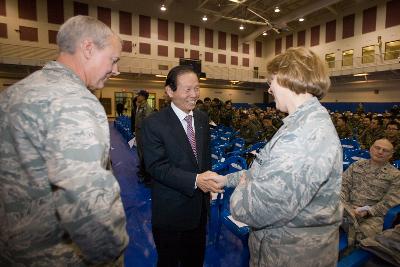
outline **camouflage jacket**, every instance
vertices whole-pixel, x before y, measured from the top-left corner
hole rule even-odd
[[[226,126],[231,126],[233,123],[233,119],[234,115],[233,114],[233,110],[231,109],[227,109],[223,108],[220,112],[220,116],[219,114],[220,119],[219,119],[220,124],[222,124]]]
[[[274,125],[270,126],[263,127],[262,132],[261,139],[267,141],[269,141],[277,131],[277,130]]]
[[[255,124],[251,121],[250,120],[246,126],[242,125],[240,129],[239,136],[244,139],[247,145],[251,144],[257,141],[257,133],[259,130]]]
[[[142,120],[153,112],[153,110],[146,101],[145,103],[139,106],[135,114],[135,128],[136,130],[141,128]]]
[[[109,158],[110,140],[109,127],[104,109],[96,98],[73,72],[56,61],[48,63],[41,69],[0,93],[0,185],[0,266],[86,266],[114,261],[120,256],[129,241],[125,228],[125,218],[120,196],[120,188],[114,176],[106,167]]]
[[[284,119],[284,124],[256,157],[250,169],[228,175],[228,186],[237,186],[230,200],[230,210],[234,218],[249,225],[251,229],[249,240],[249,247],[251,256],[250,266],[283,266],[287,267],[296,266],[336,266],[338,250],[339,225],[341,221],[342,213],[340,202],[340,187],[342,171],[342,154],[341,145],[330,117],[325,108],[321,106],[317,99],[313,98],[302,105],[295,112]],[[246,181],[239,184],[239,180],[242,175],[246,176]]]
[[[376,129],[366,128],[363,132],[359,137],[358,139],[361,144],[361,147],[364,149],[368,149],[372,146],[375,141],[383,137],[384,135],[383,130],[378,128]]]
[[[371,208],[368,212],[373,216],[382,217],[387,213],[388,209],[400,203],[400,171],[389,163],[379,168],[377,168],[371,165],[371,160],[361,160],[352,164],[343,174],[341,197],[344,204],[351,207],[358,206],[360,207],[369,205]]]
[[[351,138],[353,135],[353,133],[350,127],[348,126],[344,126],[346,127],[338,127],[336,128],[337,132],[338,135],[340,139],[345,138]]]

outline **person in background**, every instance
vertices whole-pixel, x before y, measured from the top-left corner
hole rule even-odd
[[[394,152],[393,155],[392,160],[400,160],[400,136],[399,125],[398,123],[394,121],[391,121],[387,123],[384,134],[386,139],[388,139],[392,144],[394,148]]]
[[[273,125],[272,120],[272,116],[268,115],[267,115],[263,117],[262,123],[263,127],[261,136],[262,140],[269,141],[277,131],[278,129]]]
[[[232,102],[231,100],[227,100],[226,102],[225,100],[225,104],[220,113],[220,123],[225,126],[230,127],[232,126],[233,116]]]
[[[131,116],[131,129],[133,134],[135,131],[135,119],[137,107],[136,101],[137,103],[137,96],[136,96],[132,98]]]
[[[209,117],[211,106],[211,99],[209,97],[205,97],[204,99],[203,106],[204,111],[206,112]]]
[[[123,114],[124,108],[124,104],[122,102],[118,102],[116,106],[117,114],[117,116],[122,116]]]
[[[367,237],[373,237],[382,231],[383,219],[388,209],[396,205],[400,204],[400,171],[391,165],[389,161],[393,154],[393,145],[386,139],[379,139],[374,142],[370,149],[371,159],[360,160],[350,165],[348,169],[343,174],[341,197],[345,210],[342,228],[348,233],[348,241],[349,247],[355,245],[361,240]]]
[[[195,109],[201,111],[205,111],[204,109],[204,105],[202,100],[200,99],[199,98],[196,102]]]
[[[381,117],[372,117],[371,120],[369,127],[367,127],[359,137],[359,141],[361,145],[361,148],[366,149],[370,148],[375,140],[382,138],[384,135],[382,127],[382,119],[379,118]]]
[[[347,122],[348,121],[346,116],[338,116],[336,120],[336,128],[338,135],[340,139],[345,138],[349,138],[353,137],[353,133]]]
[[[145,145],[142,140],[141,126],[143,121],[145,117],[149,116],[153,111],[153,110],[147,102],[149,94],[146,90],[139,90],[136,101],[135,125],[135,134],[137,147],[137,151],[139,162],[139,167],[138,165],[139,171],[137,172],[138,178],[138,182],[143,183],[149,185],[151,178],[149,174],[145,170],[143,154],[143,146]]]
[[[342,151],[340,142],[329,114],[319,101],[327,92],[330,82],[326,64],[312,51],[303,47],[287,49],[285,53],[276,56],[267,66],[267,76],[270,83],[269,93],[273,95],[278,109],[289,114],[283,121],[283,125],[256,157],[249,169],[227,175],[224,180],[217,182],[226,183],[228,187],[236,187],[230,199],[230,210],[233,218],[250,226],[249,244],[250,254],[250,266],[273,266],[277,267],[314,266],[336,266],[338,254],[339,227],[342,215],[342,209],[340,203],[340,190],[342,170]]]
[[[57,36],[57,42],[59,49],[57,60],[48,62],[42,69],[37,71],[0,93],[0,219],[0,266],[89,266],[93,265],[112,266],[123,266],[123,252],[128,243],[128,236],[125,229],[125,216],[120,197],[120,188],[114,176],[106,167],[109,161],[110,137],[108,121],[103,107],[91,91],[97,88],[102,88],[107,79],[118,74],[117,64],[121,51],[121,40],[108,26],[94,18],[86,16],[76,16],[69,19],[61,26]]]
[[[171,69],[166,78],[165,89],[171,101],[171,105],[145,118],[142,124],[142,129],[146,170],[152,176],[153,182],[151,187],[152,201],[152,231],[158,255],[157,266],[161,267],[165,266],[172,267],[178,266],[199,267],[203,266],[205,249],[207,216],[210,203],[210,192],[220,192],[221,185],[210,178],[218,178],[217,174],[210,171],[211,167],[210,134],[207,115],[203,112],[195,110],[195,104],[199,97],[200,91],[198,77],[191,67],[181,65]]]
[[[210,121],[214,122],[217,126],[220,122],[220,105],[221,107],[220,101],[218,98],[214,98],[211,103],[211,105],[209,109],[209,117]]]

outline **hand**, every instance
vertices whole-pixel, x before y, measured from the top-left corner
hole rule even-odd
[[[368,215],[368,211],[366,210],[360,210],[354,209],[354,213],[356,217],[362,218]]]
[[[202,191],[208,193],[206,192],[222,193],[223,191],[222,189],[224,185],[223,182],[223,177],[225,176],[221,176],[214,172],[208,171],[198,174],[196,184]]]
[[[246,183],[246,176],[244,172],[240,177],[239,184],[240,185],[242,185]]]
[[[221,189],[222,188],[227,184],[227,177],[225,176],[220,175],[216,174],[216,176],[212,176],[211,179],[215,181]]]

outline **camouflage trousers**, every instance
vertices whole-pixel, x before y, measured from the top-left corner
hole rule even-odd
[[[383,222],[383,218],[381,217],[354,218],[353,216],[348,216],[348,212],[344,212],[343,219],[342,228],[347,232],[348,240],[348,247],[357,245],[363,239],[369,237],[373,238],[376,235],[382,232]]]

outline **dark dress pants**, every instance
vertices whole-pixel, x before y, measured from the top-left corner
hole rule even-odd
[[[153,235],[158,255],[157,267],[203,267],[206,239],[206,231],[207,211],[205,207],[203,207],[201,216],[200,225],[194,229],[186,231],[176,231],[161,229],[153,226]]]

